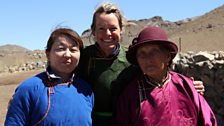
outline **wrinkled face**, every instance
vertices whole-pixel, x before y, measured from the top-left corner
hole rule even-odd
[[[118,19],[117,18],[113,13],[109,14],[101,13],[96,16],[96,25],[95,30],[93,34],[95,36],[96,40],[100,47],[104,52],[107,52],[109,50],[113,51],[112,50],[120,40],[121,36],[121,29],[119,25]]]
[[[136,53],[137,61],[143,73],[157,80],[161,78],[163,78],[162,77],[166,71],[168,67],[169,62],[171,59],[171,55],[167,52],[169,51],[162,50],[158,45],[146,44],[142,46],[141,46],[138,48]]]
[[[49,62],[49,66],[50,66],[53,72],[54,72],[61,77],[63,77],[70,76],[71,74],[77,66],[79,62],[80,56],[80,51],[77,45],[74,45],[74,40],[73,40],[68,37],[64,35],[62,35],[55,39],[55,41],[52,46],[51,50],[48,52],[46,52],[47,57]]]

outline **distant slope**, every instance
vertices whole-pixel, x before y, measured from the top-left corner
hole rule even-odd
[[[145,27],[150,26],[160,26],[166,30],[171,40],[175,42],[178,45],[182,52],[191,51],[197,52],[200,51],[224,51],[224,5],[223,5],[201,16],[188,18],[179,21],[173,22],[168,21],[164,20],[159,16],[155,16],[151,18],[147,19],[135,20],[127,20],[123,30],[121,45],[127,46],[131,43],[133,38],[137,36],[140,31]],[[37,62],[41,60],[47,61],[46,60],[45,54],[44,50],[38,50],[32,51],[23,47],[16,45],[4,45],[0,47],[0,72],[11,66],[16,65],[22,65],[28,62]],[[90,29],[88,29],[83,32],[82,36],[81,36],[83,40],[85,45],[94,44],[90,36]]]
[[[189,22],[182,25],[178,28],[173,31],[169,32],[170,38],[175,41],[179,44],[180,37],[181,39],[181,48],[183,52],[191,50],[192,51],[223,51],[224,49],[224,5],[220,7],[215,9],[210,12],[198,17],[194,20]]]
[[[44,51],[38,50],[32,51],[23,47],[16,45],[12,45],[8,44],[6,45],[0,46],[0,73],[5,71],[12,67],[21,66],[25,66],[29,64],[27,63],[34,63],[34,64],[39,61],[46,61],[46,59]]]
[[[122,35],[122,39],[121,44],[127,46],[129,45],[134,37],[138,35],[138,34],[144,27],[151,26],[160,26],[166,30],[171,40],[172,40],[178,45],[182,52],[191,51],[197,52],[200,51],[219,51],[224,50],[224,5],[223,5],[201,16],[188,18],[176,22],[164,21],[161,16],[157,16],[147,19],[142,19],[137,21],[133,20],[129,20],[124,27],[124,31]],[[93,43],[93,41],[90,37],[90,29],[87,29],[87,30],[83,32],[82,37],[83,40],[85,45],[88,45]]]
[[[15,52],[23,52],[30,51],[30,50],[20,46],[16,45],[6,44],[7,45],[0,46],[0,54],[2,52],[6,52],[10,53]]]
[[[164,28],[165,29],[172,29],[176,27],[178,27],[179,24],[168,21],[164,21],[161,16],[154,16],[154,17],[147,19],[142,19],[137,21],[135,20],[127,20],[125,24],[124,25],[122,35],[121,34],[122,38],[121,44],[127,46],[131,43],[133,38],[137,36],[140,31],[144,28],[148,26],[160,26]],[[91,38],[94,36],[90,36],[91,29],[88,29],[83,32],[81,37],[84,42],[84,45],[88,45],[93,43],[93,39]]]

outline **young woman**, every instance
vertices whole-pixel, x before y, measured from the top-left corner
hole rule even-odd
[[[110,126],[112,121],[112,116],[117,99],[120,93],[127,83],[131,81],[139,73],[139,69],[134,67],[130,65],[126,59],[126,54],[127,48],[123,47],[120,45],[122,30],[124,24],[123,17],[119,9],[114,4],[108,3],[104,3],[98,7],[94,13],[91,28],[94,39],[96,43],[85,48],[81,54],[82,55],[80,60],[79,69],[82,75],[91,85],[95,95],[95,103],[93,113],[93,126]],[[196,81],[197,84],[199,84],[199,90],[203,92],[203,85],[201,81]]]
[[[178,52],[178,48],[173,42],[169,41],[167,36],[164,30],[158,27],[147,27],[141,31],[138,37],[134,39],[127,52],[127,60],[132,64],[139,66],[142,72],[139,76],[128,85],[120,97],[117,107],[116,117],[115,121],[114,126],[216,126],[217,124],[215,117],[211,109],[205,100],[201,95],[197,93],[193,85],[193,80],[183,75],[174,72],[169,69],[173,59]]]
[[[48,66],[45,72],[43,72],[26,80],[18,86],[12,99],[9,106],[5,122],[5,126],[13,126],[11,125],[22,126],[28,125],[37,126],[44,126],[49,125],[57,126],[61,125],[68,126],[91,126],[92,124],[91,114],[94,102],[94,97],[91,88],[88,83],[83,80],[75,74],[75,70],[79,62],[80,56],[80,51],[83,47],[82,41],[79,35],[74,31],[70,29],[64,28],[59,28],[52,32],[49,39],[47,43],[46,51],[46,55],[48,60]]]

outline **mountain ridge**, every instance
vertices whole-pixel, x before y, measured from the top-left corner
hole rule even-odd
[[[185,19],[173,22],[165,20],[159,16],[155,16],[147,19],[133,20],[127,20],[124,27],[124,31],[122,35],[122,40],[120,43],[125,46],[127,46],[131,43],[133,38],[137,36],[140,31],[144,28],[148,26],[160,26],[166,30],[171,41],[175,42],[178,46],[180,52],[186,52],[191,51],[195,52],[204,51],[223,51],[224,49],[224,9],[224,5],[223,5],[215,9],[200,16]],[[14,65],[20,65],[27,62],[38,61],[46,60],[44,50],[30,50],[20,46],[16,45],[7,44],[7,45],[0,46],[0,72],[7,67]],[[90,36],[91,30],[87,29],[82,33],[81,37],[83,41],[85,46],[93,44],[92,37]]]

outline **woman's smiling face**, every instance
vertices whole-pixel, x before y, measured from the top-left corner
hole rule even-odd
[[[115,15],[114,13],[107,14],[105,13],[100,13],[102,14],[97,14],[96,19],[96,25],[94,33],[93,33],[95,37],[96,41],[104,53],[111,52],[120,40],[121,38],[121,28],[120,28],[118,19]]]

